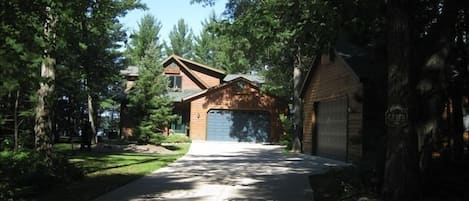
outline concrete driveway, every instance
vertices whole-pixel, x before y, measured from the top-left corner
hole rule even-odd
[[[282,153],[282,146],[244,143],[212,142],[193,142],[188,154],[170,165],[140,179],[115,190],[96,199],[95,201],[140,200],[212,200],[216,201],[223,200],[311,200],[312,196],[308,181],[308,175],[320,173],[328,168],[345,164],[339,162],[318,157],[296,154]]]

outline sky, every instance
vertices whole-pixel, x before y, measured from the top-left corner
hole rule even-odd
[[[214,6],[210,7],[210,6],[203,7],[202,4],[190,4],[190,0],[141,0],[141,2],[146,4],[148,8],[147,10],[134,10],[128,13],[125,17],[120,19],[128,33],[128,36],[134,30],[138,30],[138,23],[144,14],[148,13],[156,17],[162,24],[162,28],[160,32],[160,37],[167,42],[169,33],[177,23],[182,17],[192,30],[195,35],[199,34],[202,27],[201,22],[205,20],[213,10],[218,17],[224,11],[226,0],[217,0]]]

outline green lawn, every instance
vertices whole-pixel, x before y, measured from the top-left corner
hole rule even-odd
[[[83,169],[86,175],[84,179],[64,186],[59,186],[49,190],[46,194],[37,200],[55,201],[70,200],[90,200],[96,197],[132,181],[169,164],[185,154],[188,150],[190,144],[179,144],[171,147],[171,150],[177,151],[173,154],[162,155],[158,154],[121,153],[107,153],[85,152],[74,152],[66,151],[67,154],[74,153],[70,157],[70,161]],[[69,150],[63,145],[58,145],[60,150]]]

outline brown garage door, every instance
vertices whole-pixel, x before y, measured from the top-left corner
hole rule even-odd
[[[347,102],[345,98],[341,98],[330,101],[320,102],[316,105],[317,125],[316,123],[317,139],[316,154],[323,157],[344,161],[346,161],[347,139]]]

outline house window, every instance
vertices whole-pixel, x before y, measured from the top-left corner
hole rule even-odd
[[[182,77],[177,75],[170,75],[169,77],[168,75],[169,81],[168,87],[171,89],[181,89],[182,87]]]
[[[182,114],[176,114],[177,118],[172,122],[171,123],[171,128],[172,132],[177,133],[186,133],[186,125],[187,124],[183,123],[183,118]]]

